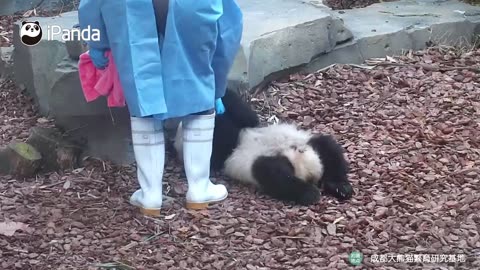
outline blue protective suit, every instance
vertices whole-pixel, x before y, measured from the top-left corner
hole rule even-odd
[[[130,116],[139,117],[153,116],[162,119],[184,116],[214,108],[216,99],[223,97],[226,89],[227,76],[239,49],[243,26],[242,13],[235,0],[211,0],[207,1],[189,0],[170,0],[164,36],[160,36],[157,30],[152,0],[81,0],[78,11],[80,28],[100,29],[101,41],[88,41],[89,47],[101,49],[111,49],[120,77]]]

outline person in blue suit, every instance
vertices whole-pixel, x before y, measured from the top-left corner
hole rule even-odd
[[[162,122],[167,119],[181,117],[184,141],[184,163],[188,186],[186,197],[188,209],[205,209],[209,203],[223,201],[228,195],[226,187],[220,184],[213,184],[210,179],[210,166],[215,110],[220,114],[224,109],[221,100],[226,90],[227,77],[240,46],[243,27],[243,15],[235,0],[212,0],[208,1],[188,0],[80,0],[78,13],[80,29],[99,29],[101,39],[87,41],[89,48],[89,54],[96,67],[100,69],[104,68],[109,64],[104,52],[110,49],[119,74],[131,119],[132,139],[137,167],[137,175],[140,188],[131,195],[129,203],[140,208],[144,214],[159,216],[162,203],[162,185],[165,155],[164,136]]]

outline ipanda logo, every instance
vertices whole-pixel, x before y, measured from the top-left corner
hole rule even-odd
[[[40,41],[42,37],[43,33],[42,34],[42,29],[38,21],[33,22],[25,21],[23,21],[20,30],[20,35],[22,43],[28,46],[32,46],[38,44]]]
[[[57,25],[47,25],[47,40],[54,40],[60,36],[61,40],[66,41],[100,41],[100,31],[97,29],[91,29],[90,26],[82,30],[79,28],[67,29],[63,29]],[[20,30],[20,34],[21,40],[24,45],[31,46],[37,45],[41,41],[43,34],[43,30],[38,21],[23,21]]]

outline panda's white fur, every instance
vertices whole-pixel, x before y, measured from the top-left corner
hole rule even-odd
[[[253,176],[251,169],[256,159],[261,156],[271,156],[282,155],[288,158],[295,169],[295,176],[303,180],[310,179],[314,179],[317,183],[320,179],[323,172],[323,166],[320,159],[313,149],[307,142],[312,137],[311,133],[306,131],[297,129],[295,125],[282,123],[271,125],[265,127],[249,128],[242,130],[239,137],[239,143],[237,147],[225,162],[225,174],[230,177],[239,181],[257,185],[257,181]]]
[[[314,183],[318,183],[323,173],[324,168],[320,158],[313,149],[307,142],[313,135],[308,131],[298,129],[294,124],[281,123],[263,127],[245,128],[240,132],[238,144],[231,154],[225,162],[224,171],[227,176],[240,182],[256,185],[258,186],[258,182],[254,177],[252,171],[252,167],[255,161],[261,156],[271,156],[282,155],[288,158],[295,169],[295,176],[303,180],[313,179]],[[180,122],[178,127],[174,143],[175,149],[180,160],[183,160],[183,145],[182,126]]]

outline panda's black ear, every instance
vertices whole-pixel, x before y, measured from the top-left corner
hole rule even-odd
[[[39,25],[39,22],[37,21],[33,22],[38,25]]]
[[[26,24],[28,22],[24,21],[22,22],[22,26]]]

